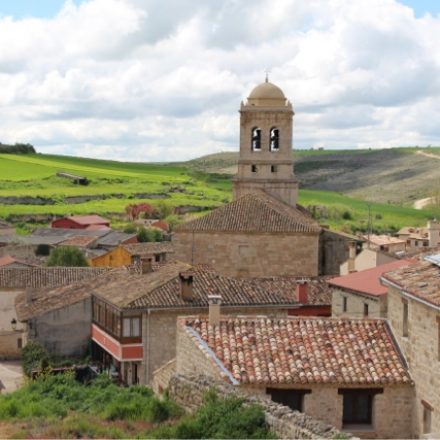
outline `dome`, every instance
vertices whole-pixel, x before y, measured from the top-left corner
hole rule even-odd
[[[285,96],[282,90],[277,86],[267,81],[255,87],[251,92],[248,99],[273,99],[286,100]]]

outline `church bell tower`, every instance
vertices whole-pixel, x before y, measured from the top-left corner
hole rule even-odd
[[[238,166],[238,172],[233,179],[233,196],[234,200],[248,193],[261,189],[291,206],[295,207],[297,202],[298,183],[294,175],[292,153],[293,112],[292,105],[286,98],[280,88],[269,82],[266,77],[266,81],[253,89],[245,103],[241,102],[240,115],[240,154]]]

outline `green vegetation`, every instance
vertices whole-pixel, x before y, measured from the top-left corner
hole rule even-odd
[[[137,234],[137,238],[140,243],[145,242],[152,242],[163,241],[163,234],[161,230],[154,228],[145,228],[141,227],[138,232]]]
[[[47,266],[53,266],[76,267],[85,267],[89,266],[87,259],[83,251],[77,247],[71,246],[61,246],[51,250],[49,257],[46,263]]]
[[[46,368],[49,366],[49,355],[42,345],[37,342],[30,341],[22,350],[23,370],[26,375],[30,377],[32,370],[38,370]]]
[[[30,380],[24,387],[13,393],[0,396],[0,436],[5,437],[5,433],[14,438],[183,438],[272,438],[265,424],[263,411],[257,406],[244,406],[241,400],[234,398],[220,399],[213,393],[209,393],[203,406],[192,415],[184,416],[181,408],[169,399],[158,400],[149,388],[138,386],[123,388],[117,386],[106,376],[102,375],[87,385],[76,382],[73,373],[55,375],[45,373],[35,380]]]
[[[13,145],[9,145],[0,143],[0,154],[29,154],[33,153],[35,154],[36,152],[34,148],[31,144],[27,144],[17,143]]]

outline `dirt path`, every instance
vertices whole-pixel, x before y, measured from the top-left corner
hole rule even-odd
[[[440,160],[440,155],[435,154],[431,153],[427,153],[422,151],[417,151],[417,154],[430,158],[434,158],[435,159]]]
[[[2,393],[14,391],[22,385],[24,378],[22,368],[20,362],[12,361],[2,361],[0,364],[0,379],[3,384],[5,388]]]
[[[419,199],[415,201],[413,205],[414,209],[418,209],[418,210],[422,209],[428,205],[434,203],[434,199],[433,197],[429,197],[427,198]]]

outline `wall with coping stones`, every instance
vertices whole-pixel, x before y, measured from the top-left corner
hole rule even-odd
[[[262,406],[266,416],[266,421],[273,432],[280,438],[299,438],[306,439],[333,438],[337,436],[342,436],[339,438],[354,438],[345,433],[342,433],[330,425],[312,418],[304,413],[300,413],[280,404],[278,404],[263,396],[246,394],[246,390],[236,388],[224,382],[217,381],[211,378],[204,376],[190,376],[176,375],[170,379],[168,391],[171,398],[190,411],[194,411],[202,404],[204,393],[210,389],[215,388],[221,396],[233,395],[244,398],[246,404],[258,404]]]

